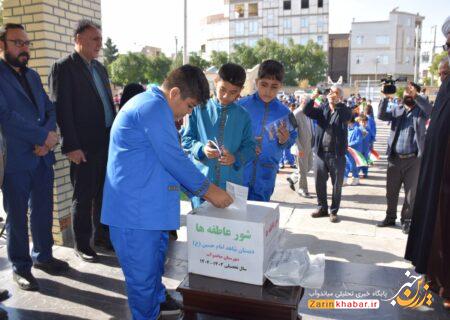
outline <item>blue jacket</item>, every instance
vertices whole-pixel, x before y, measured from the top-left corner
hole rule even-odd
[[[356,122],[353,126],[349,125],[348,128],[348,146],[359,152],[363,152],[363,135],[360,127]]]
[[[245,165],[254,159],[255,155],[255,144],[253,137],[250,116],[242,107],[234,103],[227,106],[221,106],[219,102],[216,98],[211,98],[205,106],[195,108],[192,114],[190,115],[188,124],[182,134],[182,143],[183,149],[187,150],[191,153],[195,166],[216,185],[225,190],[227,181],[242,185],[243,183],[243,171]],[[224,166],[219,163],[217,159],[208,159],[204,153],[204,147],[209,140],[216,140],[235,156],[236,162],[230,166]]]
[[[26,68],[25,75],[31,89],[36,105],[31,100],[9,67],[3,60],[0,60],[0,114],[3,114],[4,120],[2,124],[3,133],[7,146],[7,161],[5,169],[5,173],[11,173],[29,170],[36,168],[40,158],[34,154],[34,149],[35,145],[43,145],[48,135],[49,131],[56,131],[56,116],[54,107],[43,88],[40,77],[33,69]],[[48,166],[52,166],[55,161],[54,152],[50,152],[43,158]]]
[[[102,208],[101,222],[108,225],[124,228],[150,230],[171,230],[178,229],[180,224],[180,185],[193,195],[204,196],[210,184],[207,178],[203,176],[183,152],[180,145],[178,135],[174,122],[174,116],[163,93],[157,87],[153,88],[132,98],[119,112],[112,126]]]
[[[290,110],[277,99],[273,100],[267,104],[261,100],[257,92],[249,96],[243,98],[237,102],[249,113],[252,124],[252,132],[255,137],[256,143],[261,149],[261,154],[253,161],[247,164],[244,170],[244,184],[251,187],[257,192],[265,195],[265,201],[269,201],[275,185],[276,174],[278,169],[278,164],[282,156],[282,151],[289,148],[294,144],[297,137],[297,133],[294,127],[290,125]],[[290,136],[287,142],[282,145],[279,144],[274,127],[270,125],[280,121],[283,121],[288,125]]]

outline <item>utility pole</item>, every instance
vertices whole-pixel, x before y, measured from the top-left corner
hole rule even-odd
[[[177,58],[178,52],[178,39],[176,35],[175,37],[175,56],[174,60],[178,59]]]
[[[183,64],[187,64],[188,63],[187,44],[187,0],[184,0],[184,38],[183,57]]]
[[[422,28],[422,17],[421,17],[417,15],[415,23],[416,38],[415,49],[415,59],[414,78],[414,82],[417,83],[419,79],[420,59],[421,44]]]
[[[436,40],[436,33],[437,25],[432,26],[433,29],[434,27],[434,37],[432,51],[431,58],[431,62],[432,64],[433,60],[435,54]],[[430,86],[433,87],[433,82],[434,78],[433,74],[430,73]]]

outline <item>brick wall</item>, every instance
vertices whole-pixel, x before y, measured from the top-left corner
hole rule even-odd
[[[54,61],[73,52],[73,31],[78,21],[83,18],[89,19],[101,25],[101,0],[73,0],[69,1],[57,0],[3,0],[3,6],[4,23],[11,22],[24,24],[27,32],[34,45],[31,51],[31,58],[29,66],[34,69],[40,74],[43,84],[47,88],[49,70]],[[57,162],[54,167],[55,171],[54,190],[54,212],[53,235],[56,243],[70,245],[72,241],[70,211],[72,192],[69,174],[69,163],[57,147],[56,152]]]

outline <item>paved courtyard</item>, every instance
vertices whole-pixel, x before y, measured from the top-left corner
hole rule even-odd
[[[392,228],[377,228],[376,223],[384,218],[386,161],[384,157],[370,169],[370,177],[361,181],[361,185],[356,187],[344,187],[340,215],[341,223],[331,224],[328,219],[312,219],[309,214],[315,207],[315,199],[303,199],[289,188],[285,178],[293,169],[282,169],[278,175],[276,192],[272,200],[281,204],[281,222],[282,234],[280,246],[286,248],[306,246],[311,254],[325,253],[326,257],[325,280],[322,289],[307,289],[300,305],[299,312],[304,319],[449,319],[450,314],[441,308],[441,298],[435,297],[431,307],[422,307],[418,309],[403,309],[382,301],[378,310],[315,310],[307,308],[307,300],[326,294],[336,297],[340,295],[369,295],[378,299],[387,299],[393,296],[408,279],[405,273],[408,269],[412,271],[410,264],[403,259],[407,236],[402,233],[400,227]],[[6,257],[5,239],[0,239],[0,287],[4,287],[11,292],[11,297],[1,305],[8,310],[11,320],[66,320],[89,319],[97,320],[116,319],[124,320],[131,319],[127,305],[123,275],[114,256],[107,253],[102,253],[99,263],[91,264],[83,262],[76,258],[71,249],[66,247],[54,247],[54,255],[69,262],[71,269],[65,276],[51,276],[39,270],[33,270],[41,285],[41,292],[24,292],[16,288],[11,278],[11,269]],[[185,201],[182,206],[182,226],[179,232],[179,239],[171,244],[166,265],[164,281],[168,289],[181,301],[181,296],[174,291],[187,274],[186,214],[190,207]],[[383,154],[389,129],[386,125],[379,123],[376,149]],[[310,174],[309,183],[310,192],[315,196],[312,174]],[[219,319],[214,317],[202,315],[199,319]]]

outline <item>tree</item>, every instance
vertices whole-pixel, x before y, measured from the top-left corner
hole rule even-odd
[[[255,54],[255,50],[251,47],[248,46],[244,44],[234,44],[234,47],[233,45],[234,50],[230,55],[230,61],[239,64],[245,68],[247,69],[252,68],[256,65],[261,62],[257,57]]]
[[[147,68],[145,75],[149,82],[161,84],[167,75],[170,70],[172,64],[172,60],[167,57],[162,53],[150,59]]]
[[[433,56],[432,62],[429,68],[429,72],[432,77],[433,75],[433,79],[439,79],[439,76],[438,71],[439,65],[443,58],[447,56],[447,51],[444,51],[442,52]]]
[[[211,53],[210,61],[212,66],[215,66],[216,68],[220,68],[221,66],[229,61],[228,53],[224,51],[217,51],[213,50]]]
[[[195,52],[191,52],[189,56],[189,64],[196,66],[204,70],[210,66],[210,63]]]
[[[118,55],[118,50],[115,44],[113,44],[112,39],[108,37],[105,43],[105,45],[103,49],[104,57],[105,57],[104,62],[105,66],[107,67],[117,59]]]
[[[150,61],[144,54],[140,53],[128,53],[124,55],[119,55],[117,59],[110,65],[111,79],[114,84],[121,85],[125,85],[132,82],[139,83],[148,83],[148,79],[146,76],[149,69]]]
[[[3,25],[3,0],[0,0],[0,25]]]

